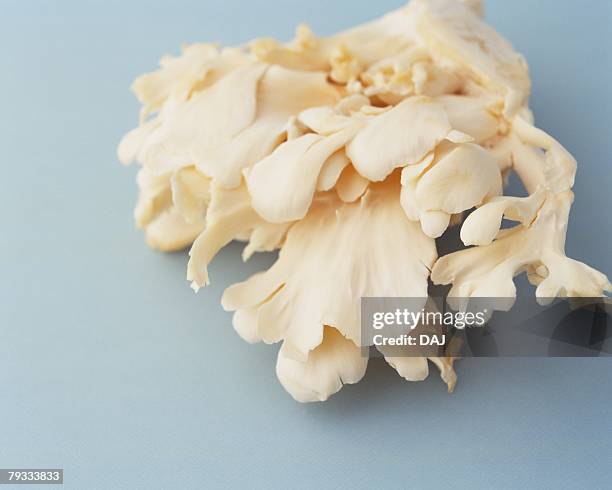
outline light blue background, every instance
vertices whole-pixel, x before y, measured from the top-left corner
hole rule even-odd
[[[363,382],[347,387],[325,404],[298,405],[286,394],[274,376],[276,346],[248,345],[236,335],[218,302],[224,288],[273,262],[273,256],[260,256],[243,266],[235,243],[222,252],[211,266],[212,286],[195,296],[185,280],[186,254],[163,255],[149,250],[132,224],[135,168],[124,168],[116,162],[115,147],[121,135],[135,124],[138,106],[127,88],[136,75],[154,68],[161,54],[178,51],[179,43],[210,39],[233,45],[263,34],[288,39],[297,23],[306,21],[322,35],[368,19],[401,5],[402,1],[119,1],[0,1],[0,159],[0,467],[65,467],[65,489],[317,488],[609,488],[612,453],[612,362],[608,359],[465,360],[458,363],[459,384],[450,396],[435,373],[424,383],[406,383],[381,362],[372,363]],[[567,247],[569,254],[610,274],[610,199],[612,140],[610,81],[612,74],[612,3],[608,1],[488,1],[488,18],[529,60],[534,84],[532,105],[539,125],[559,139],[580,161]]]

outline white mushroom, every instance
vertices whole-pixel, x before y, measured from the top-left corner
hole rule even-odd
[[[439,237],[449,225],[451,216],[462,212],[480,204],[484,201],[500,194],[502,189],[501,173],[495,159],[486,151],[476,144],[446,144],[439,148],[435,154],[430,154],[416,166],[404,168],[402,175],[402,191],[401,202],[407,216],[414,220],[420,220],[425,233],[434,238]]]
[[[526,61],[522,56],[514,51],[511,45],[492,28],[484,23],[470,8],[452,0],[414,0],[413,6],[421,12],[417,19],[417,31],[434,58],[439,58],[461,67],[473,79],[495,93],[503,94],[505,99],[504,114],[513,115],[526,101],[530,91],[530,83]]]
[[[373,185],[358,202],[347,204],[339,200],[331,193],[322,194],[314,202],[307,216],[290,228],[278,260],[268,271],[254,275],[247,281],[228,287],[221,302],[226,310],[234,310],[234,327],[249,340],[260,339],[268,343],[284,341],[277,366],[278,377],[297,400],[306,396],[299,387],[308,387],[309,398],[324,399],[340,388],[339,379],[356,379],[335,374],[335,363],[319,357],[319,351],[328,352],[328,346],[317,350],[325,342],[327,327],[337,330],[335,348],[342,348],[347,356],[350,351],[357,373],[360,340],[359,303],[354,299],[363,296],[426,296],[429,268],[436,258],[435,244],[421,232],[418,225],[406,219],[399,203],[399,183],[394,179],[385,183]],[[321,368],[318,362],[331,365],[332,372],[322,376],[318,382],[310,377]],[[388,229],[394,229],[394,240],[386,240]],[[312,270],[320,271],[314,276]],[[348,342],[355,343],[351,349]]]
[[[334,328],[325,326],[321,343],[310,352],[306,360],[302,362],[287,355],[284,342],[279,351],[276,367],[276,372],[279,380],[283,386],[297,401],[304,402],[323,401],[340,390],[344,384],[353,384],[359,382],[365,374],[368,358],[363,356],[363,351]]]
[[[564,247],[577,162],[557,141],[536,127],[528,105],[530,85],[526,61],[498,34],[483,22],[480,0],[413,0],[409,5],[368,23],[328,37],[318,37],[302,25],[288,44],[264,37],[237,48],[220,48],[209,43],[186,46],[179,57],[164,57],[157,71],[139,77],[132,87],[143,105],[139,126],[126,134],[118,148],[119,159],[126,164],[135,161],[142,165],[137,176],[139,196],[134,215],[151,247],[168,251],[191,246],[187,275],[195,291],[209,283],[207,266],[219,250],[232,240],[244,240],[243,261],[258,251],[280,250],[278,259],[270,268],[226,289],[221,305],[232,312],[235,331],[248,342],[281,343],[275,372],[283,386],[299,402],[321,401],[364,376],[368,360],[360,329],[360,297],[374,296],[427,297],[429,278],[436,284],[452,284],[448,300],[482,296],[508,299],[500,307],[510,307],[516,295],[514,276],[525,271],[541,303],[555,296],[599,296],[612,288],[605,275],[565,255]],[[407,381],[427,378],[430,361],[436,365],[450,392],[457,381],[452,358],[409,354],[401,348],[378,347],[386,360]],[[455,224],[461,224],[460,239],[469,247],[438,258],[434,240]],[[502,184],[515,171],[528,193],[525,197],[502,195]],[[503,229],[503,219],[517,222],[513,228]]]
[[[132,89],[142,104],[141,119],[158,110],[170,99],[177,102],[187,100],[193,91],[200,90],[211,85],[224,75],[248,62],[248,58],[241,50],[229,48],[221,50],[214,44],[197,43],[183,46],[181,55],[177,57],[165,56],[160,60],[160,69],[154,72],[143,75],[137,78],[132,85]]]
[[[250,197],[244,185],[234,189],[226,189],[216,186],[211,187],[211,197],[206,216],[206,226],[194,241],[189,253],[190,257],[187,270],[187,277],[195,291],[209,283],[207,266],[220,249],[233,240],[246,236],[252,238],[243,253],[243,259],[247,260],[254,252],[275,250],[281,244],[291,223],[276,225],[263,221],[257,213],[252,209]]]
[[[441,257],[433,267],[431,278],[435,284],[453,284],[449,296],[464,297],[502,297],[515,298],[516,292],[513,277],[531,265],[536,270],[543,265],[547,277],[540,281],[536,291],[537,297],[543,301],[559,296],[590,297],[599,297],[606,291],[611,291],[611,285],[606,276],[586,265],[565,256],[564,247],[569,210],[573,197],[571,190],[564,193],[547,195],[543,205],[534,221],[528,226],[521,225],[500,233],[495,241],[488,245],[466,249]]]
[[[396,168],[417,163],[447,137],[452,128],[442,107],[434,103],[431,99],[423,97],[410,97],[390,110],[372,118],[365,128],[361,130],[347,146],[346,154],[360,174],[372,181],[382,181]]]
[[[204,218],[207,206],[210,201],[210,179],[206,177],[192,167],[186,167],[175,172],[172,176],[170,182],[171,187],[173,204],[174,206],[187,223],[194,223],[200,221]]]
[[[363,177],[356,171],[352,165],[350,165],[345,168],[336,184],[336,192],[341,200],[348,203],[353,202],[363,195],[369,185],[369,181]]]

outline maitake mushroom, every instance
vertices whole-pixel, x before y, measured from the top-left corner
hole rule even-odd
[[[347,383],[357,383],[364,375],[367,362],[360,347],[359,302],[362,296],[427,296],[428,278],[437,284],[452,284],[450,296],[515,297],[514,276],[525,270],[540,299],[562,296],[599,296],[612,287],[605,275],[564,255],[564,246],[576,161],[558,142],[534,126],[528,103],[530,84],[526,62],[497,32],[483,22],[480,1],[413,0],[409,5],[373,22],[324,39],[315,36],[305,25],[298,28],[295,40],[285,44],[262,38],[242,47],[221,49],[208,43],[184,47],[180,57],[163,57],[158,71],[138,77],[132,88],[143,105],[139,127],[128,133],[119,146],[119,159],[126,164],[136,159],[142,166],[138,175],[140,194],[135,213],[137,224],[145,229],[148,243],[159,250],[177,250],[192,244],[187,276],[195,290],[209,283],[207,265],[221,248],[234,239],[247,241],[244,261],[256,252],[281,248],[277,262],[268,270],[224,291],[222,307],[234,312],[233,327],[247,342],[283,342],[278,355],[277,375],[288,392],[298,401],[324,400]],[[381,352],[402,377],[416,382],[428,375],[428,359]],[[461,240],[469,248],[438,258],[434,240],[474,208],[461,226]],[[503,180],[510,170],[517,172],[529,194],[525,197],[503,196]],[[452,358],[431,358],[451,391],[456,381]],[[518,222],[514,228],[500,230],[503,218]]]

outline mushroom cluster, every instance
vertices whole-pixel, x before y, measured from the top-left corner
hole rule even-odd
[[[372,22],[329,37],[317,37],[305,26],[298,27],[295,39],[285,44],[266,37],[236,48],[221,48],[212,44],[185,45],[179,57],[163,57],[158,70],[137,78],[132,87],[143,106],[138,127],[124,136],[118,151],[122,163],[139,162],[139,197],[134,215],[150,246],[166,252],[191,246],[187,277],[196,291],[209,283],[207,266],[220,249],[233,240],[245,240],[244,261],[256,252],[280,249],[278,259],[269,269],[225,290],[222,307],[233,312],[233,328],[248,342],[282,343],[275,368],[280,382],[297,401],[325,400],[347,383],[357,383],[365,373],[367,362],[360,347],[360,297],[427,297],[428,282],[452,285],[449,296],[515,297],[514,276],[526,271],[539,299],[560,296],[599,296],[612,287],[604,274],[565,256],[564,247],[576,161],[555,139],[535,127],[528,105],[530,83],[526,61],[493,29],[483,22],[480,2],[471,0],[413,0],[409,5]],[[429,361],[436,365],[450,391],[456,382],[452,358],[398,357],[388,352],[385,358],[405,379],[415,381],[427,378]],[[435,241],[452,225],[461,226],[460,237],[467,248],[438,258]],[[530,195],[526,197],[503,196],[504,178],[514,170]],[[515,227],[501,229],[503,219],[517,222]]]

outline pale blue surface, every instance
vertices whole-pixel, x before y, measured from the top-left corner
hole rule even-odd
[[[236,335],[218,301],[225,286],[269,265],[274,257],[262,256],[243,266],[236,244],[220,254],[211,267],[212,287],[194,296],[185,281],[185,254],[162,255],[149,250],[133,227],[131,213],[135,197],[134,172],[117,164],[114,149],[122,133],[135,124],[138,105],[127,89],[134,76],[153,68],[162,53],[176,52],[181,42],[216,39],[232,45],[263,34],[288,39],[298,21],[308,21],[318,33],[328,33],[375,16],[403,2],[289,1],[37,1],[0,1],[0,133],[2,168],[0,213],[0,467],[64,467],[67,489],[317,488],[505,488],[608,488],[612,455],[612,362],[608,359],[465,360],[458,363],[459,385],[450,396],[436,374],[421,384],[403,382],[390,368],[374,362],[360,385],[347,387],[325,404],[298,405],[282,390],[274,375],[276,346],[248,345]],[[611,1],[563,1],[496,1],[488,3],[488,18],[529,59],[534,85],[533,105],[539,125],[559,139],[580,161],[568,247],[570,254],[610,274],[610,197],[612,141]]]

